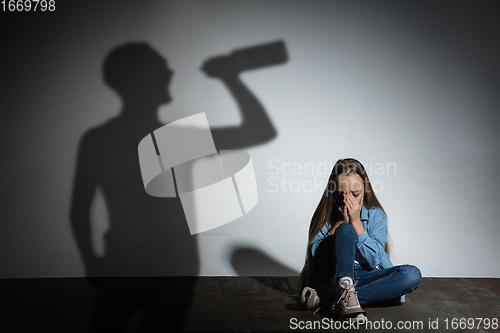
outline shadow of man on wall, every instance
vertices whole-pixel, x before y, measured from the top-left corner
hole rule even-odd
[[[200,267],[196,235],[190,235],[185,215],[179,197],[161,198],[150,196],[145,192],[138,159],[138,143],[147,135],[162,126],[157,117],[158,108],[171,101],[169,86],[174,73],[169,67],[166,59],[146,43],[128,43],[115,48],[106,56],[103,67],[104,82],[118,94],[122,101],[121,111],[117,116],[86,132],[80,140],[70,213],[72,229],[86,269],[90,284],[95,288],[94,309],[91,331],[121,331],[130,329],[175,331],[181,328],[189,310]],[[276,138],[276,131],[263,107],[238,76],[246,64],[243,58],[229,55],[212,58],[203,63],[202,70],[210,77],[220,79],[226,86],[238,104],[243,124],[236,126],[211,129],[217,149],[236,149],[264,143]],[[92,248],[90,210],[97,188],[102,192],[108,212],[109,227],[105,237],[105,254],[102,258],[95,255]]]

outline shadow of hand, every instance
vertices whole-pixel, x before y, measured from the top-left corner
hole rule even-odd
[[[201,69],[207,76],[224,80],[225,79],[237,76],[240,71],[237,65],[236,59],[231,56],[218,56],[210,58],[203,63]]]

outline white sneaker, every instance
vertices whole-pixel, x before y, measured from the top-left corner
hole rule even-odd
[[[307,286],[303,289],[300,300],[300,304],[304,307],[309,310],[311,309],[315,309],[319,306],[320,298],[318,295],[316,290]]]

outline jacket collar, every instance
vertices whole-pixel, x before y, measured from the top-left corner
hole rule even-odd
[[[363,205],[361,209],[360,216],[360,220],[363,221],[363,220],[367,221],[369,220],[368,213],[368,209]]]

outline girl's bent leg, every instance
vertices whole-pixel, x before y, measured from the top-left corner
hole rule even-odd
[[[356,245],[358,238],[357,234],[353,226],[348,223],[343,223],[338,226],[333,235],[323,240],[316,251],[314,261],[319,271],[320,279],[330,290],[335,291],[338,277],[350,277],[355,283],[354,266],[354,260]]]
[[[356,270],[357,282],[356,288],[358,292],[358,298],[361,305],[377,303],[399,298],[401,296],[414,290],[420,285],[421,277],[421,272],[417,267],[410,265],[400,265],[385,269],[375,269],[368,271],[362,269]]]
[[[353,226],[348,223],[341,223],[334,232],[335,244],[335,275],[332,282],[336,283],[337,279],[341,277],[350,277],[355,283],[354,270],[354,262],[356,245],[358,238],[357,234]]]

